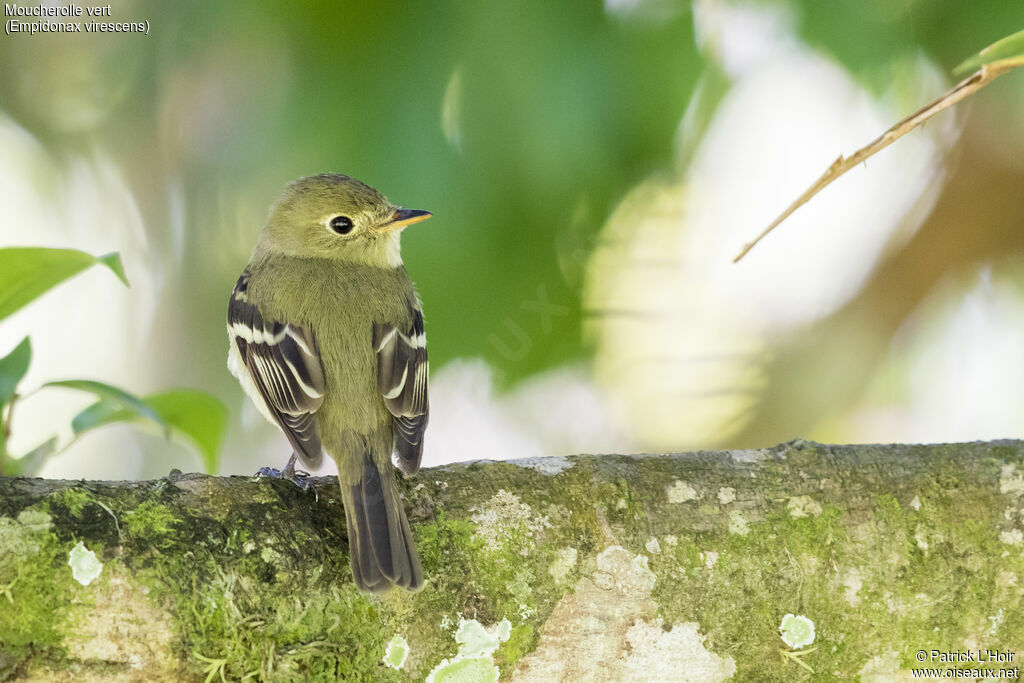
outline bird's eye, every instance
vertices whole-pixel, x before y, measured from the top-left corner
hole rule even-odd
[[[332,218],[329,223],[329,226],[331,230],[340,235],[345,235],[351,232],[354,226],[352,221],[348,216],[339,215]]]

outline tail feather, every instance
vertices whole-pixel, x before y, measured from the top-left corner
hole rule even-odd
[[[355,584],[362,590],[373,593],[386,591],[391,586],[375,564],[370,562],[374,554],[368,544],[368,532],[364,529],[357,529],[357,525],[363,520],[363,515],[347,514],[348,536],[350,540],[350,552],[353,575]]]
[[[422,570],[405,513],[390,471],[383,474],[368,453],[364,461],[361,481],[351,486],[342,485],[349,535],[349,542],[353,574],[357,587],[370,593],[384,592],[395,586],[413,590],[421,589],[423,581]]]

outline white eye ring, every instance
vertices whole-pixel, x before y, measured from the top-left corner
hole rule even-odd
[[[339,235],[347,235],[351,233],[355,227],[353,221],[347,216],[339,214],[331,217],[326,220],[326,227],[332,232]]]

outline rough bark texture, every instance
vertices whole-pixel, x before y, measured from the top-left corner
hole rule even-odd
[[[286,482],[174,474],[162,480],[138,482],[53,481],[0,477],[0,679],[77,680],[321,679],[474,681],[502,679],[529,681],[709,680],[898,679],[915,667],[1013,669],[1024,652],[1024,443],[1008,442],[918,446],[834,446],[797,442],[763,450],[648,456],[582,456],[504,463],[482,462],[432,469],[406,480],[404,491],[429,583],[422,592],[366,597],[352,588],[343,514],[335,481],[318,480],[319,498]],[[786,614],[804,616],[816,626],[813,644],[789,647],[779,635]],[[98,577],[86,584],[90,568],[89,550],[102,565]],[[949,656],[984,660],[947,664]]]

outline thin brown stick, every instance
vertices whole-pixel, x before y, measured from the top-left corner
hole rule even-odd
[[[984,87],[1000,76],[1024,64],[1024,56],[997,61],[987,64],[940,97],[894,125],[877,138],[848,157],[841,156],[799,197],[778,217],[754,239],[746,244],[732,262],[738,262],[759,242],[800,207],[827,186],[852,168],[874,155],[935,115]]]

